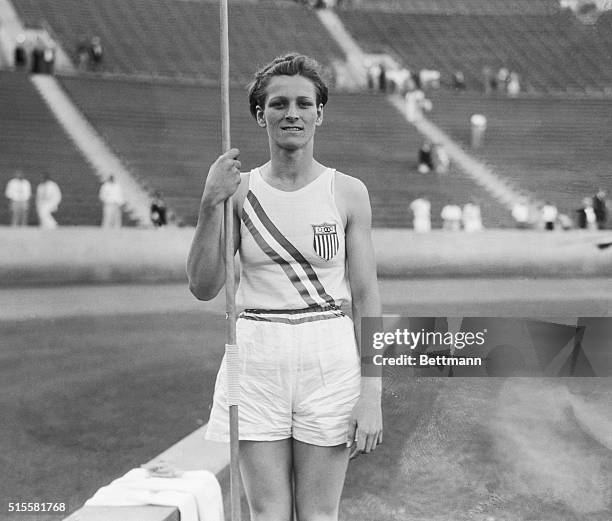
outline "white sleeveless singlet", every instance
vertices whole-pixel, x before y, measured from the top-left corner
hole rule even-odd
[[[237,294],[237,307],[250,309],[291,310],[319,306],[339,306],[351,300],[345,264],[345,234],[342,220],[334,199],[335,169],[328,169],[313,181],[299,190],[288,192],[274,188],[262,178],[259,167],[250,172],[248,193],[244,200],[241,218],[241,241],[240,246],[241,276]]]

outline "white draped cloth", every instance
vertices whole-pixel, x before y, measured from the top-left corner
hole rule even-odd
[[[131,470],[123,476],[112,482],[107,486],[101,488],[86,502],[84,506],[132,506],[145,505],[174,506],[179,509],[181,521],[224,521],[223,503],[220,485],[212,472],[206,471],[186,471],[181,473],[176,477],[157,477],[144,468],[137,468]]]

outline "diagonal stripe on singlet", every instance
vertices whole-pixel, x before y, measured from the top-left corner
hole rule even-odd
[[[303,268],[308,278],[311,282],[321,298],[331,305],[336,301],[327,293],[311,265],[301,253],[276,227],[267,215],[253,192],[249,191],[247,195],[248,201],[263,225],[272,236]]]
[[[313,299],[304,285],[302,281],[289,262],[282,258],[266,241],[257,229],[252,221],[247,214],[243,207],[242,219],[254,239],[263,251],[275,262],[281,267],[302,298],[308,306],[316,306],[317,304]]]

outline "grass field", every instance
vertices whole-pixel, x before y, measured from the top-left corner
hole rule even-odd
[[[223,321],[205,320],[199,314],[147,314],[34,320],[0,324],[0,418],[0,438],[2,442],[0,488],[4,500],[66,500],[75,510],[103,484],[150,459],[207,421],[208,409],[216,372],[221,359],[220,342],[213,346],[208,344],[223,336]],[[5,512],[3,504],[0,520]]]
[[[80,311],[53,318],[52,310],[31,319],[0,319],[0,418],[1,461],[4,471],[0,478],[1,499],[69,501],[71,511],[79,507],[97,488],[150,459],[205,422],[224,341],[224,323],[219,311],[126,310],[130,296],[116,289],[114,309],[109,308],[108,289],[74,288],[72,300],[88,296]],[[597,404],[606,413],[593,419],[602,429],[612,425],[612,417],[607,416],[612,398],[612,379],[531,380],[527,379],[414,379],[398,373],[387,376],[384,404],[386,432],[384,446],[374,455],[358,458],[351,465],[342,502],[342,519],[362,521],[483,521],[492,516],[498,521],[609,521],[612,517],[612,451],[577,423],[574,412],[582,403]],[[447,284],[448,292],[425,298],[424,309],[489,314],[494,299],[499,314],[537,314],[544,309],[536,294],[518,301],[525,288],[492,298],[489,285],[470,282]],[[412,311],[419,308],[419,288],[411,296],[399,288],[394,295],[386,292],[387,310]],[[157,289],[160,302],[168,294],[168,306],[176,305],[169,288],[143,287],[139,294],[148,300]],[[564,309],[568,316],[579,314],[586,300],[565,301]],[[479,305],[466,289],[468,284],[484,296]],[[28,520],[28,516],[9,517],[2,506],[0,519]],[[608,305],[601,293],[596,295],[602,310]],[[227,474],[221,473],[220,481],[227,491]],[[541,292],[540,298],[552,299],[553,293]]]
[[[611,519],[610,481],[612,470],[612,452],[588,436],[572,419],[567,396],[569,388],[580,395],[595,390],[606,393],[600,399],[610,400],[612,396],[611,382],[521,379],[406,379],[396,374],[386,385],[385,406],[386,439],[384,449],[373,457],[376,463],[367,459],[357,460],[348,476],[343,506],[345,519],[388,521],[403,519],[414,521],[467,521],[492,519],[510,521],[602,521]]]

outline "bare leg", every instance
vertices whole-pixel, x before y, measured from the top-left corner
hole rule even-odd
[[[295,492],[296,509],[299,521],[337,521],[339,504],[348,463],[349,451],[344,445],[329,447],[321,447],[293,440]]]
[[[13,201],[12,200],[10,204],[11,214],[11,226],[15,227],[18,226],[19,220],[17,204]]]
[[[252,521],[291,521],[293,509],[292,474],[292,439],[264,442],[254,441],[240,441],[240,466],[243,481],[250,508]]]
[[[106,228],[110,227],[111,225],[111,209],[109,204],[105,203],[104,205],[103,203],[103,215],[102,220],[101,227]]]

